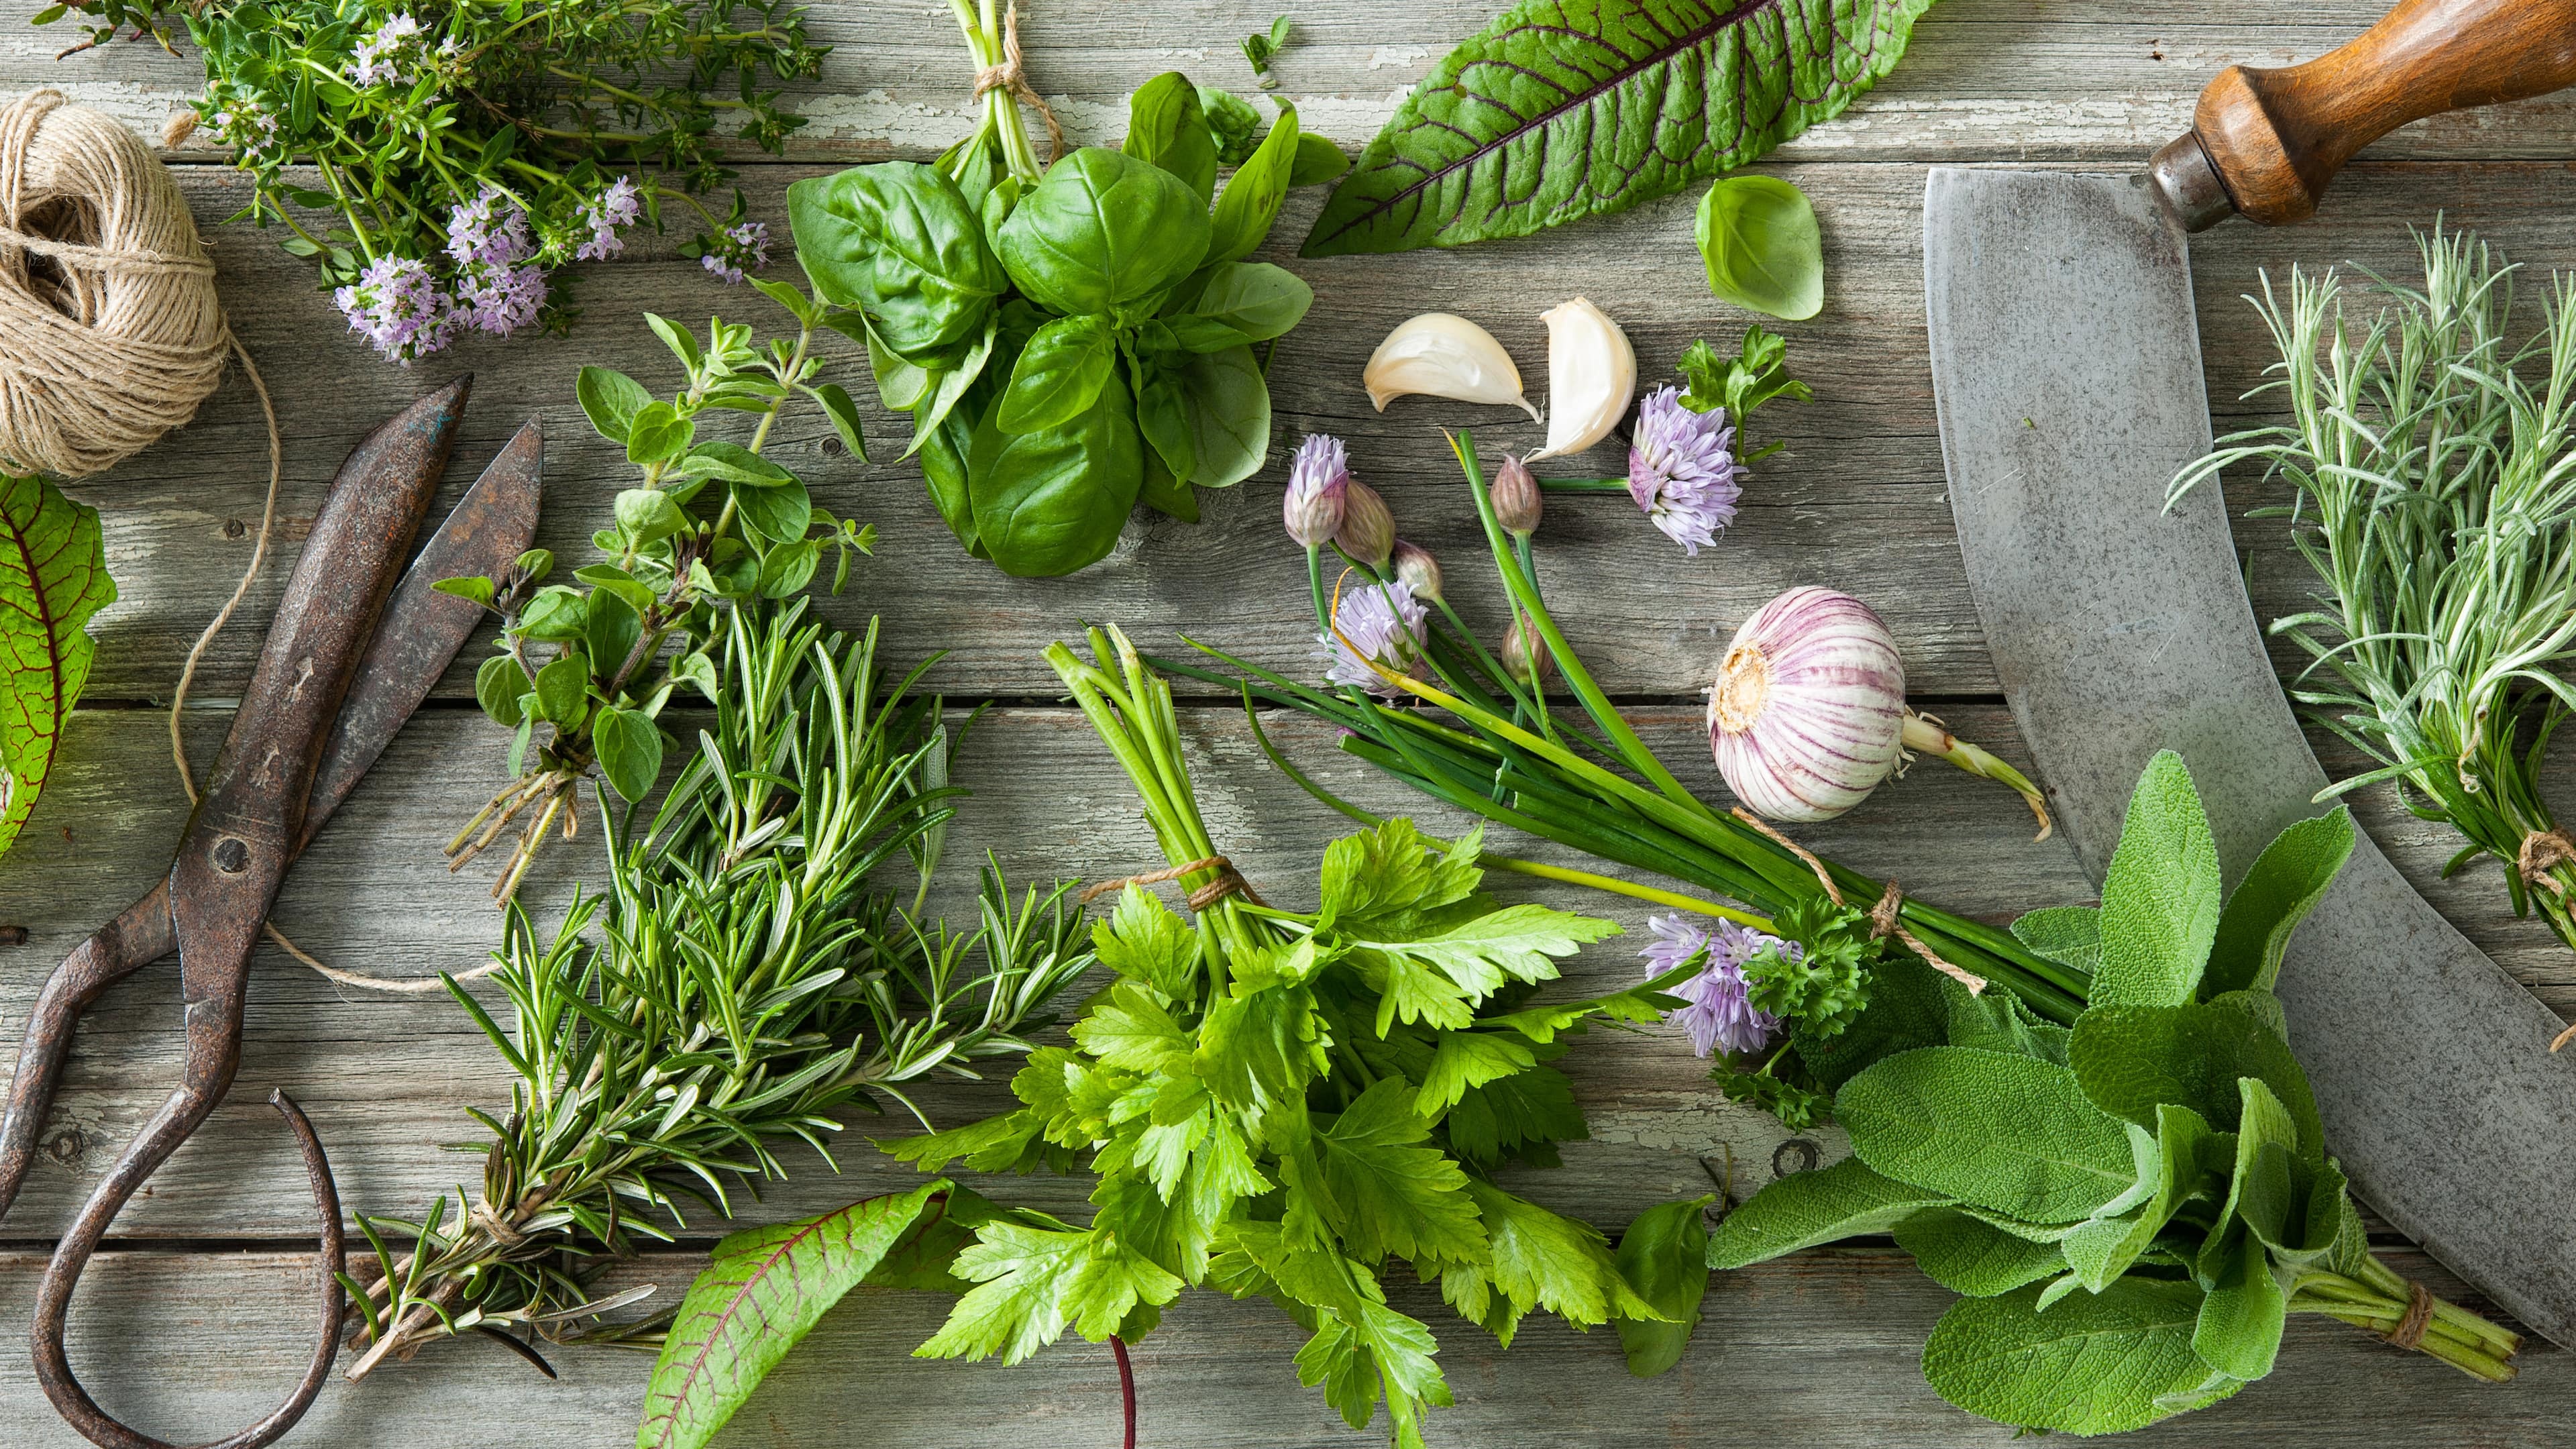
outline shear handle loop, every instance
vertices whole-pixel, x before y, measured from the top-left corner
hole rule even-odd
[[[226,1082],[210,1091],[195,1082],[176,1091],[114,1166],[59,1247],[40,1285],[32,1336],[36,1371],[41,1386],[64,1420],[101,1449],[178,1449],[169,1443],[135,1431],[103,1412],[71,1372],[64,1344],[67,1310],[79,1277],[117,1211],[220,1100]],[[285,1402],[255,1424],[197,1449],[262,1449],[288,1432],[308,1410],[327,1380],[342,1337],[346,1303],[339,1277],[345,1255],[340,1205],[326,1155],[308,1118],[282,1089],[270,1097],[297,1138],[319,1215],[323,1313],[315,1354],[300,1384]]]
[[[10,1086],[5,1119],[0,1119],[0,1219],[6,1216],[38,1151],[38,1140],[63,1071],[80,1014],[109,987],[173,950],[174,934],[166,875],[152,891],[78,946],[50,975],[33,1009]]]

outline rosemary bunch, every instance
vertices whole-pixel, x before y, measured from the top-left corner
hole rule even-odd
[[[641,1294],[594,1300],[586,1286],[593,1263],[645,1240],[667,1241],[689,1197],[729,1217],[735,1191],[787,1176],[777,1148],[800,1140],[831,1161],[824,1137],[883,1096],[910,1106],[906,1087],[937,1071],[972,1079],[977,1061],[1025,1052],[1051,1001],[1091,964],[1067,884],[1014,900],[991,863],[983,871],[979,927],[966,933],[921,923],[870,877],[914,848],[933,846],[956,792],[939,786],[950,741],[935,700],[910,693],[919,673],[888,684],[873,628],[856,640],[825,632],[800,601],[728,608],[715,717],[658,807],[603,812],[611,889],[574,907],[547,941],[514,904],[495,977],[516,1010],[508,1032],[450,977],[449,988],[518,1076],[506,1114],[471,1113],[494,1139],[460,1148],[484,1156],[482,1189],[440,1197],[419,1221],[358,1216],[386,1274],[371,1285],[349,1280],[371,1343],[351,1379],[436,1337],[482,1329],[533,1353],[514,1332],[552,1340]],[[920,849],[921,873],[935,869],[936,849]]]
[[[2556,671],[2576,652],[2576,278],[2555,277],[2539,334],[2515,350],[2507,341],[2514,271],[2469,233],[2418,235],[2424,277],[2420,290],[2373,277],[2374,314],[2348,319],[2340,278],[2292,270],[2286,300],[2266,280],[2257,306],[2282,354],[2253,396],[2279,392],[2290,420],[2232,435],[2174,480],[2175,500],[2232,464],[2256,460],[2297,489],[2294,504],[2256,512],[2290,520],[2290,539],[2322,584],[2314,607],[2271,625],[2310,657],[2289,690],[2317,723],[2368,756],[2376,767],[2334,783],[2319,799],[2392,780],[2410,812],[2457,828],[2466,842],[2443,869],[2446,877],[2484,855],[2500,859],[2516,914],[2535,908],[2563,941],[2576,945],[2568,893],[2576,884],[2576,843],[2557,823],[2538,786],[2543,753],[2576,696]]]

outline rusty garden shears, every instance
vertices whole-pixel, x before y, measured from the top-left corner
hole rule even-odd
[[[534,421],[519,429],[395,586],[446,466],[471,383],[463,376],[412,405],[365,438],[341,466],[280,602],[250,685],[165,879],[70,953],[47,981],[31,1016],[0,1126],[0,1217],[23,1186],[81,1012],[117,981],[177,950],[185,1011],[186,1053],[181,1083],[117,1158],[57,1247],[40,1286],[31,1337],[37,1377],[49,1399],[72,1427],[105,1449],[171,1449],[106,1415],[72,1374],[64,1349],[65,1320],[77,1280],[117,1213],[223,1099],[239,1068],[250,955],[289,866],[410,716],[475,627],[482,609],[430,587],[446,576],[504,573],[535,536],[543,445]],[[346,1304],[335,1275],[344,1256],[340,1209],[323,1148],[304,1113],[281,1090],[272,1099],[296,1135],[320,1215],[324,1281],[322,1334],[309,1370],[291,1397],[262,1420],[204,1449],[259,1449],[291,1429],[320,1391],[337,1351]]]

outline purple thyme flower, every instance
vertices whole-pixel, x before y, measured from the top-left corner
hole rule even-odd
[[[635,222],[640,214],[640,195],[632,176],[621,176],[596,198],[582,205],[582,219],[592,234],[576,251],[577,260],[602,260],[622,253],[624,244],[617,230]]]
[[[1332,632],[1317,636],[1331,662],[1325,677],[1334,684],[1360,687],[1392,699],[1403,695],[1368,666],[1371,660],[1394,672],[1421,677],[1425,668],[1426,611],[1401,579],[1382,585],[1371,583],[1343,591],[1335,607],[1339,639]]]
[[[495,335],[506,335],[535,321],[546,297],[545,270],[531,261],[535,253],[526,213],[497,187],[487,184],[475,198],[452,209],[445,252],[455,263],[456,322]]]
[[[244,164],[252,163],[263,150],[275,144],[278,127],[277,117],[249,97],[232,96],[226,98],[222,107],[213,113],[211,121],[218,137],[241,150]]]
[[[1701,414],[1682,405],[1677,388],[1665,386],[1643,400],[1630,454],[1629,487],[1633,499],[1649,516],[1654,525],[1693,556],[1734,520],[1742,479],[1750,473],[1733,455],[1735,434],[1722,407]]]
[[[547,296],[544,270],[537,265],[489,266],[478,263],[460,267],[456,274],[457,317],[465,324],[499,337],[535,322]]]
[[[448,343],[454,324],[450,301],[438,288],[427,266],[419,260],[389,256],[376,259],[361,272],[358,282],[337,288],[333,297],[352,327],[387,357],[404,364],[439,350]]]
[[[526,213],[499,188],[487,183],[475,198],[452,209],[448,223],[446,253],[461,267],[479,264],[494,267],[508,267],[527,260],[534,253]]]
[[[1342,524],[1346,491],[1351,481],[1344,442],[1328,435],[1310,434],[1295,453],[1283,509],[1286,532],[1300,545],[1313,550],[1330,541]]]
[[[1673,1014],[1689,1035],[1697,1054],[1704,1057],[1719,1049],[1731,1054],[1753,1052],[1767,1045],[1780,1024],[1779,1019],[1750,1005],[1743,964],[1765,949],[1777,946],[1796,960],[1802,947],[1728,921],[1716,921],[1706,928],[1677,914],[1650,916],[1647,923],[1657,939],[1638,953],[1648,964],[1648,980],[1667,973],[1706,952],[1702,971],[1667,991],[1689,1003]]]
[[[769,264],[768,241],[765,222],[746,222],[725,229],[717,235],[715,246],[702,256],[702,266],[730,284],[738,284],[744,281],[746,271],[757,271]]]
[[[397,61],[407,50],[417,49],[422,26],[408,13],[397,13],[381,25],[372,35],[360,41],[355,51],[351,77],[359,86],[370,86],[382,81],[391,82],[401,79]]]

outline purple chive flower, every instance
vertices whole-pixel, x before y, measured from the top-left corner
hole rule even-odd
[[[1666,385],[1643,400],[1630,454],[1629,487],[1632,497],[1655,525],[1693,556],[1734,520],[1743,478],[1750,473],[1733,455],[1735,434],[1722,407],[1701,414],[1682,406],[1677,389]]]
[[[401,79],[397,62],[405,52],[417,48],[422,26],[408,13],[397,13],[359,43],[354,53],[351,77],[359,86],[370,86],[382,81],[391,82]]]
[[[1295,453],[1283,509],[1286,532],[1299,545],[1313,550],[1330,541],[1341,526],[1345,509],[1345,496],[1351,480],[1344,442],[1328,435],[1310,434]]]
[[[602,260],[622,253],[624,244],[617,230],[635,222],[640,214],[640,194],[632,176],[621,176],[596,198],[582,205],[582,219],[592,234],[576,251],[576,260]]]
[[[454,324],[450,300],[440,291],[427,266],[419,260],[389,256],[376,259],[367,266],[356,283],[337,288],[333,297],[352,327],[388,358],[404,363],[440,350],[448,343]]]
[[[1341,591],[1337,604],[1335,622],[1340,638],[1331,633],[1317,636],[1332,661],[1325,674],[1333,684],[1360,687],[1392,699],[1403,694],[1369,667],[1370,660],[1394,672],[1421,678],[1425,668],[1426,611],[1401,579],[1382,585],[1371,583]]]
[[[702,266],[729,284],[738,284],[744,281],[746,271],[756,271],[765,267],[769,262],[768,241],[765,222],[746,222],[725,229],[717,234],[715,246],[702,256]]]
[[[1704,1057],[1719,1049],[1731,1055],[1752,1052],[1767,1046],[1780,1024],[1778,1018],[1751,1005],[1742,965],[1766,948],[1777,946],[1796,959],[1802,947],[1731,922],[1715,921],[1706,928],[1677,914],[1650,916],[1647,923],[1657,939],[1638,953],[1648,964],[1648,980],[1667,973],[1705,952],[1703,968],[1697,975],[1667,990],[1689,1003],[1672,1015],[1688,1033],[1697,1054]]]

